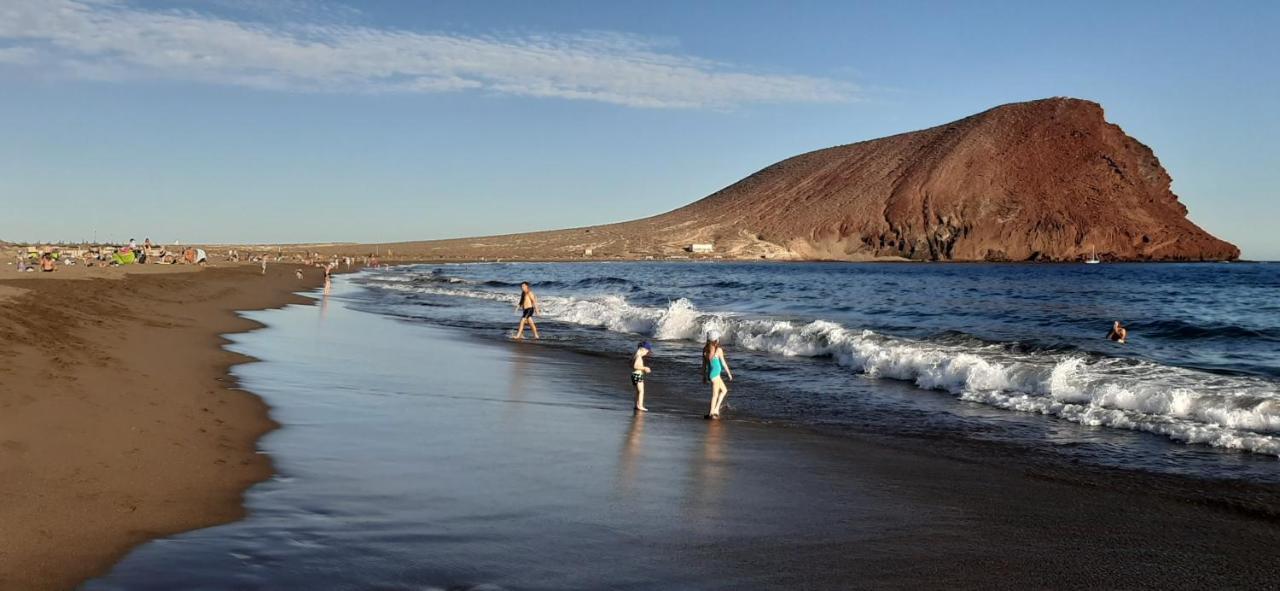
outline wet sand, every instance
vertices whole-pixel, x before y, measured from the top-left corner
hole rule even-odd
[[[375,316],[330,303],[256,314],[272,327],[235,337],[235,347],[266,360],[234,369],[246,387],[264,396],[285,427],[263,439],[282,475],[249,491],[249,519],[145,545],[87,589],[167,589],[199,583],[202,588],[466,588],[486,584],[508,589],[669,588],[726,589],[765,588],[1080,588],[1143,589],[1268,588],[1279,575],[1280,526],[1274,521],[1098,481],[1080,481],[979,461],[963,461],[872,437],[839,437],[732,416],[721,422],[704,422],[678,380],[651,377],[648,415],[632,414],[626,361],[562,352],[539,344],[482,342],[463,333]],[[742,374],[732,396],[750,396],[750,375]]]
[[[131,547],[156,537],[242,518],[242,491],[271,474],[270,460],[257,452],[255,440],[275,426],[259,398],[235,389],[226,369],[247,359],[221,349],[224,334],[258,327],[234,311],[274,307],[302,300],[292,292],[318,285],[320,270],[307,269],[307,280],[296,279],[293,265],[279,264],[263,276],[257,265],[224,265],[220,268],[150,265],[121,268],[60,267],[56,273],[15,273],[0,279],[0,523],[0,589],[65,589],[104,571]]]

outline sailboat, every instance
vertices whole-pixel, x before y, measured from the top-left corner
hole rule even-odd
[[[1101,263],[1100,259],[1097,256],[1096,252],[1096,248],[1092,250],[1092,254],[1090,258],[1084,261],[1085,264],[1097,264]]]

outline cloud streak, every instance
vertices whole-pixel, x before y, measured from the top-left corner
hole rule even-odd
[[[430,93],[476,91],[515,96],[587,100],[641,108],[725,108],[758,103],[825,103],[856,100],[858,89],[847,82],[811,76],[751,72],[734,65],[659,50],[656,44],[634,36],[607,33],[529,36],[467,36],[315,22],[272,24],[239,21],[190,10],[146,10],[113,0],[0,0],[0,60],[62,75],[99,80],[144,79],[178,80],[279,91],[347,93]]]

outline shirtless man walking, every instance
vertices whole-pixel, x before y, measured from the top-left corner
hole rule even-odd
[[[528,282],[521,282],[521,293],[516,308],[522,314],[517,333],[514,338],[519,339],[523,339],[523,334],[526,324],[531,328],[533,335],[535,339],[540,339],[537,327],[533,318],[535,314],[540,314],[541,310],[536,297],[530,287]]]

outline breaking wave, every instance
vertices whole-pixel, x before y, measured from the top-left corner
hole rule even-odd
[[[821,319],[806,322],[700,311],[687,299],[678,299],[663,307],[636,306],[617,294],[584,298],[548,296],[541,299],[544,316],[558,321],[647,336],[659,340],[700,342],[712,329],[721,332],[726,345],[786,357],[824,357],[869,378],[900,380],[924,389],[948,392],[962,400],[1020,412],[1038,413],[1087,425],[1151,432],[1178,441],[1280,456],[1280,396],[1274,383],[1261,378],[1227,376],[1147,362],[1101,356],[1078,351],[1029,348],[983,342],[963,335],[947,334],[935,339],[911,339],[852,329]],[[375,282],[376,287],[515,304],[516,296],[445,284],[417,285],[400,282]]]

